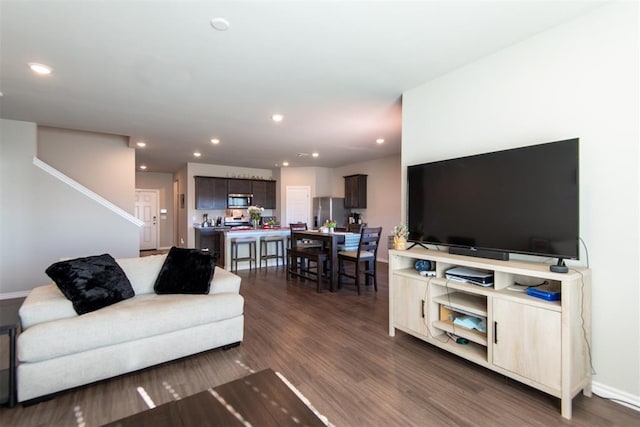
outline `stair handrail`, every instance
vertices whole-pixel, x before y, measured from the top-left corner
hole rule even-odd
[[[33,159],[33,164],[86,196],[139,227],[143,226],[144,222],[96,193],[53,167],[34,156]]]

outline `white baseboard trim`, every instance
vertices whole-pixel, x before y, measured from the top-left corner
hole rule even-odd
[[[592,382],[592,392],[600,397],[605,398],[640,412],[640,396],[634,395],[597,382]]]
[[[0,296],[0,300],[14,299],[18,298],[22,298],[26,297],[29,293],[31,291],[18,291],[20,292],[5,293],[1,293]]]

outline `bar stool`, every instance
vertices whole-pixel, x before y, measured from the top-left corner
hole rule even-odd
[[[259,267],[262,268],[263,259],[265,263],[265,267],[268,267],[268,259],[276,259],[276,265],[278,265],[278,260],[282,258],[282,265],[285,265],[285,251],[284,236],[266,236],[260,240],[260,260]],[[268,253],[269,243],[274,243],[275,247],[275,253],[271,254]]]
[[[231,263],[232,271],[237,272],[238,261],[249,261],[249,266],[251,270],[252,266],[252,262],[257,264],[256,245],[256,237],[243,237],[241,238],[233,238],[230,240],[231,244]],[[248,251],[249,249],[248,256],[244,257],[238,257],[238,245],[249,244]],[[233,267],[235,262],[235,268]]]

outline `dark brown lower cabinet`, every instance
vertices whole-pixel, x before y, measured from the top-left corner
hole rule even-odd
[[[221,230],[213,228],[195,228],[195,247],[198,249],[207,249],[216,256],[216,265],[224,268],[224,232]]]

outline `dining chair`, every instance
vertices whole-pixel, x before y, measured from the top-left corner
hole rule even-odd
[[[360,273],[364,273],[366,286],[370,285],[371,278],[373,278],[374,288],[377,293],[377,285],[376,262],[379,243],[382,231],[382,227],[363,227],[361,230],[359,243],[356,250],[344,250],[338,252],[338,287],[341,287],[342,277],[348,277],[354,279],[358,296],[360,293]],[[355,274],[349,274],[345,269],[345,262],[349,262],[355,264]],[[362,264],[364,264],[364,270],[360,269]]]
[[[289,226],[290,230],[290,234],[288,237],[287,248],[291,248],[291,242],[292,236],[294,231],[307,231],[308,227],[306,223],[290,223]],[[315,247],[320,248],[322,245],[317,242],[306,240],[302,240],[304,241],[297,242],[297,246],[307,248]]]
[[[323,249],[321,243],[308,240],[294,240],[293,233],[296,231],[307,231],[307,223],[290,223],[291,234],[289,238],[286,260],[286,276],[288,281],[293,276],[299,277],[303,280],[307,279],[316,281],[316,286],[317,292],[320,292],[320,287],[324,269],[319,266],[325,266],[327,263],[327,254]]]
[[[292,235],[294,231],[305,231],[309,228],[308,227],[306,223],[298,222],[300,223],[290,223],[289,226],[290,230],[290,234],[288,237],[287,247],[289,248],[291,247],[291,243]]]

